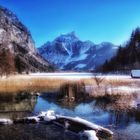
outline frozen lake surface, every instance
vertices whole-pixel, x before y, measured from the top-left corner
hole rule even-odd
[[[132,79],[131,76],[132,75],[124,75],[114,74],[110,74],[104,75],[99,73],[97,74],[93,73],[89,73],[83,72],[85,73],[79,72],[63,72],[59,73],[58,72],[54,73],[31,73],[30,76],[39,76],[39,77],[41,76],[51,78],[67,78],[71,79],[76,78],[74,79],[85,78],[95,78],[93,77],[97,76],[109,79]]]

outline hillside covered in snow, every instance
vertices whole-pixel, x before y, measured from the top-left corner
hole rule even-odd
[[[118,47],[108,42],[104,42],[100,44],[94,44],[93,42],[89,41],[82,41],[76,36],[74,32],[70,32],[72,33],[64,34],[63,34],[56,38],[54,41],[45,43],[44,45],[39,48],[38,49],[40,54],[47,60],[51,63],[56,65],[59,69],[66,70],[94,70],[98,67],[102,65],[106,60],[108,60],[113,57],[116,53]]]

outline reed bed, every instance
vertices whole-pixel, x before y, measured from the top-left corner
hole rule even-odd
[[[116,77],[109,79],[105,77],[99,77],[80,79],[76,79],[56,78],[52,78],[45,76],[40,76],[20,75],[13,75],[15,76],[4,77],[0,78],[0,98],[3,96],[8,97],[6,96],[16,95],[22,93],[29,93],[33,94],[39,92],[60,91],[60,93],[63,88],[65,88],[65,85],[76,85],[73,87],[77,87],[76,92],[78,89],[78,91],[82,90],[82,86],[84,85],[86,95],[87,95],[87,93],[90,98],[91,99],[95,98],[100,101],[107,101],[107,107],[105,108],[111,108],[117,110],[124,109],[129,109],[139,104],[136,99],[140,96],[140,90],[139,86],[140,84],[140,80],[138,79],[119,79]],[[80,99],[85,96],[81,94],[78,92],[75,93],[78,94],[78,98]],[[98,102],[99,104],[98,103],[99,107],[101,103],[101,106],[103,102]],[[69,92],[69,96],[71,95]],[[74,93],[72,96],[75,95]]]
[[[97,77],[93,78],[77,79],[56,78],[50,78],[46,76],[39,76],[21,75],[12,75],[14,76],[5,77],[1,77],[0,80],[0,93],[15,93],[25,91],[33,92],[48,91],[57,90],[63,85],[67,83],[84,83],[85,85],[94,87],[101,90],[102,88],[106,89],[106,87],[118,87],[120,86],[139,87],[140,83],[140,80],[130,79],[119,79],[115,78],[113,79],[109,79],[105,77]]]

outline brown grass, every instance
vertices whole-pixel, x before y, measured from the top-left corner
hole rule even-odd
[[[104,87],[104,89],[109,86],[113,87],[122,86],[136,86],[140,85],[140,80],[126,79],[121,79],[121,80],[116,78],[112,79],[106,79],[104,76],[104,79],[102,78],[101,82],[97,84],[97,81],[100,81],[100,79],[98,80],[97,78],[101,78],[99,77],[86,79],[71,79],[53,78],[49,78],[46,76],[38,76],[22,75],[13,75],[15,76],[10,76],[6,78],[0,78],[0,93],[11,93],[23,91],[32,91],[36,92],[43,91],[50,91],[59,89],[63,84],[68,83],[74,83],[82,82],[86,85],[92,86],[98,88]]]

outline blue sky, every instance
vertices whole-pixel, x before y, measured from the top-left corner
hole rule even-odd
[[[51,41],[59,35],[73,31],[75,31],[78,37],[82,40],[90,40],[95,43],[99,43],[103,41],[108,41],[113,43],[117,45],[121,44],[128,40],[133,29],[140,25],[140,0],[0,0],[0,5],[1,5],[13,11],[18,17],[28,28],[30,30],[37,47],[43,44],[47,41]]]

